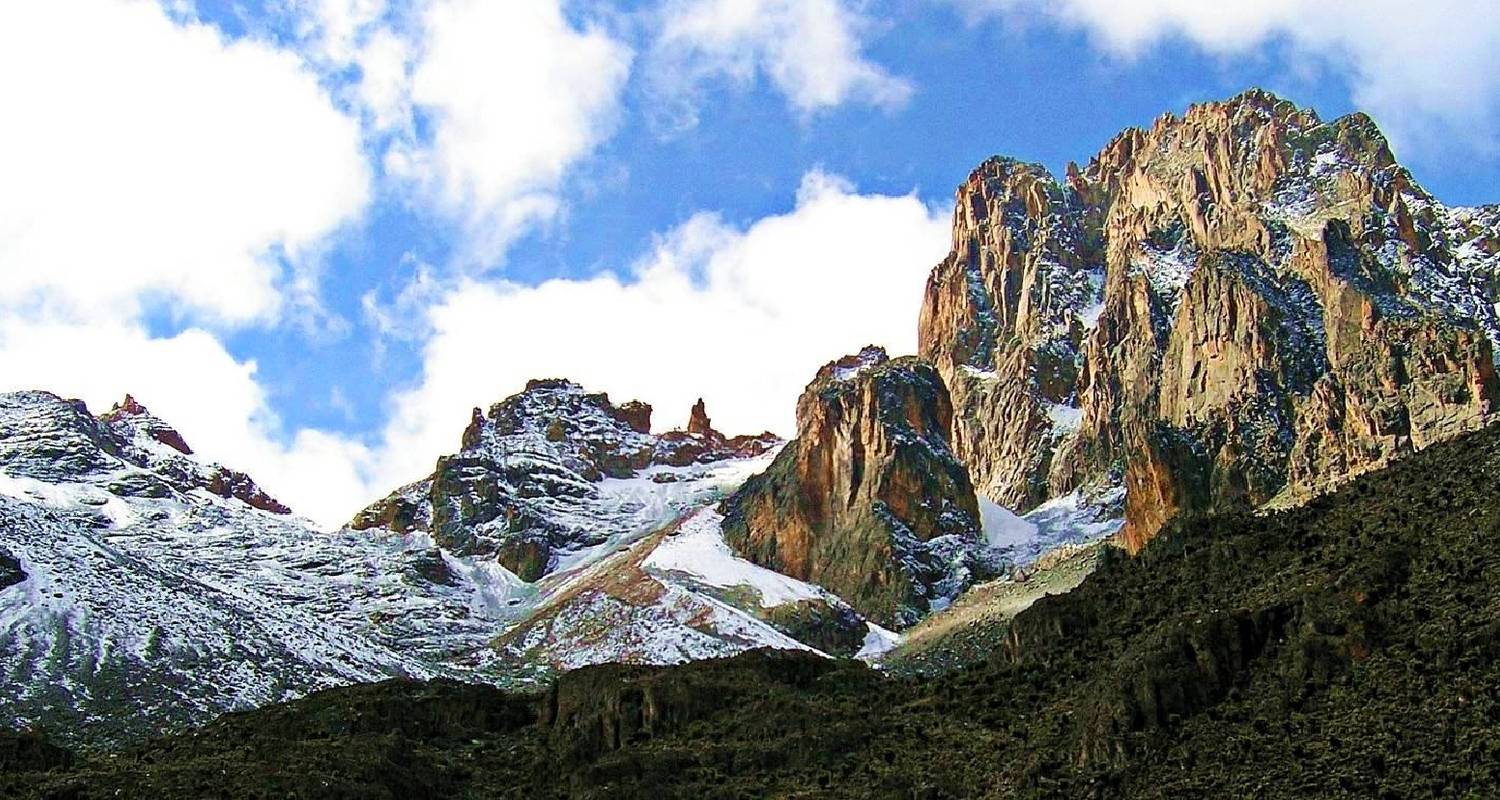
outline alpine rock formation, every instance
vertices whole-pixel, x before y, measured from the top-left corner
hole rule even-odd
[[[701,400],[694,406],[687,429],[652,434],[650,405],[634,401],[618,404],[567,380],[534,380],[520,393],[482,411],[475,409],[458,453],[439,458],[433,474],[362,510],[348,526],[356,531],[427,536],[442,550],[501,565],[526,584],[505,625],[495,629],[494,656],[531,675],[608,661],[658,664],[721,656],[765,646],[851,656],[886,635],[832,592],[759,567],[734,555],[724,543],[717,513],[710,507],[747,476],[765,467],[783,443],[772,434],[728,437],[714,429]]]
[[[953,415],[948,393],[934,368],[912,357],[891,360],[882,348],[871,347],[823,366],[797,402],[797,437],[787,444],[767,471],[750,479],[741,490],[724,503],[726,540],[751,560],[782,573],[826,587],[881,624],[900,628],[943,606],[976,579],[994,576],[1002,566],[999,554],[986,546],[977,499],[967,472],[946,443]]]
[[[352,529],[428,533],[438,545],[461,555],[490,555],[523,580],[531,582],[576,562],[579,556],[610,541],[611,536],[632,532],[630,525],[640,519],[643,503],[655,496],[667,505],[647,509],[646,523],[664,524],[681,505],[668,497],[692,493],[656,488],[701,474],[703,465],[758,457],[781,443],[773,434],[727,438],[710,427],[700,399],[689,430],[651,434],[651,406],[634,400],[617,406],[603,393],[589,393],[572,381],[548,379],[530,381],[524,391],[491,406],[487,413],[475,408],[458,453],[439,458],[431,476],[400,489],[358,513],[348,526]],[[621,481],[631,481],[654,467],[686,468],[690,471],[650,470],[648,485],[621,492]]]
[[[1149,130],[1127,129],[1082,168],[1071,165],[1061,182],[1038,166],[998,157],[979,166],[958,189],[951,252],[930,275],[919,321],[920,354],[935,365],[953,399],[952,445],[983,495],[1023,512],[1058,496],[1127,490],[1124,544],[1138,550],[1168,518],[1185,511],[1223,510],[1293,501],[1491,419],[1499,396],[1493,342],[1500,329],[1500,207],[1448,208],[1427,193],[1397,161],[1373,121],[1358,112],[1330,122],[1262,91],[1252,90],[1230,100],[1193,106],[1180,118],[1164,114]]]

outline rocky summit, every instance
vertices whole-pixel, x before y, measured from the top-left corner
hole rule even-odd
[[[1069,492],[1124,484],[1128,490],[1125,544],[1136,550],[1169,518],[1181,512],[1242,508],[1296,499],[1491,420],[1499,396],[1493,342],[1500,325],[1500,210],[1448,208],[1427,193],[1394,158],[1384,136],[1363,113],[1328,121],[1261,90],[1191,108],[1181,118],[1163,114],[1150,129],[1122,132],[1088,163],[1057,180],[1040,166],[999,158],[982,163],[958,189],[951,252],[930,276],[919,322],[920,353],[937,367],[953,398],[952,444],[983,494],[1022,511]]]
[[[585,511],[601,498],[600,481],[630,478],[651,466],[664,465],[680,467],[758,456],[781,443],[772,433],[728,439],[710,427],[700,399],[688,431],[651,434],[651,406],[634,400],[617,406],[604,393],[588,393],[581,386],[568,380],[533,380],[519,393],[491,406],[487,413],[475,408],[458,453],[439,458],[432,476],[402,488],[358,513],[348,526],[355,530],[386,530],[397,533],[426,532],[442,547],[460,555],[491,555],[523,580],[534,581],[555,570],[567,554],[602,544],[611,532]]]

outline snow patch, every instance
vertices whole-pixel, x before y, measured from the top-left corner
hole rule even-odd
[[[860,650],[856,653],[855,658],[869,663],[878,660],[881,656],[899,646],[902,640],[900,635],[871,622],[866,622],[868,630]]]
[[[1185,234],[1174,245],[1170,250],[1163,250],[1144,244],[1139,254],[1131,260],[1132,269],[1145,276],[1158,296],[1168,299],[1171,309],[1175,312],[1183,290],[1197,264],[1198,254]]]
[[[1072,406],[1055,403],[1046,403],[1045,408],[1048,417],[1052,423],[1054,430],[1059,433],[1070,433],[1077,430],[1081,427],[1083,414],[1082,409]]]
[[[824,591],[811,585],[759,566],[734,554],[724,540],[722,532],[723,516],[713,509],[705,508],[694,513],[682,522],[676,534],[668,537],[647,557],[642,566],[649,570],[664,573],[683,573],[708,586],[723,588],[747,587],[757,594],[761,607],[768,608],[802,600],[821,600],[827,595]]]
[[[1026,544],[1036,537],[1039,527],[986,497],[980,496],[978,500],[984,536],[986,541],[991,547],[1008,548]]]

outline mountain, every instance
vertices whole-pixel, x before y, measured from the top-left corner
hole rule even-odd
[[[1446,208],[1417,184],[1368,117],[1356,113],[1330,122],[1260,90],[1225,101],[1192,106],[1182,118],[1164,114],[1149,130],[1128,129],[1060,182],[1039,166],[996,157],[978,167],[957,191],[952,252],[930,275],[919,324],[920,353],[939,369],[955,407],[951,442],[983,495],[1022,511],[1061,495],[1127,487],[1125,543],[1136,550],[1177,513],[1250,507],[1299,499],[1491,419],[1499,396],[1493,342],[1500,325],[1500,207]]]
[[[1116,796],[1120,794],[1398,796],[1492,780],[1494,708],[1481,694],[1493,681],[1492,473],[1500,472],[1494,337],[1500,332],[1500,207],[1448,209],[1417,186],[1364,115],[1331,121],[1254,90],[1123,134],[1059,182],[1038,166],[996,157],[958,188],[952,252],[931,273],[918,322],[920,356],[893,358],[876,346],[825,364],[798,398],[796,438],[722,435],[700,398],[684,430],[653,432],[649,404],[613,401],[567,380],[542,380],[472,416],[455,451],[330,534],[316,530],[238,471],[201,461],[178,432],[131,397],[102,415],[42,391],[0,395],[0,696],[8,725],[49,725],[62,743],[101,747],[331,687],[394,678],[226,720],[116,762],[70,756],[36,733],[0,739],[0,763],[78,768],[58,781],[172,795],[230,784],[259,794],[314,793],[302,776],[335,775],[356,794],[492,791],[587,795]],[[542,701],[450,682],[456,678],[544,694]],[[163,758],[178,764],[166,778],[139,766]]]
[[[353,612],[422,604],[417,595],[381,600],[357,581],[377,558],[399,576],[403,555],[384,547],[349,550],[333,540],[322,541],[241,473],[193,460],[182,437],[131,399],[96,418],[81,404],[39,391],[0,395],[0,561],[7,565],[0,605],[0,666],[7,677],[3,693],[7,722],[45,721],[54,728],[106,741],[161,724],[203,722],[228,709],[253,707],[335,684],[401,675],[428,677],[436,673],[419,659],[398,651],[353,618],[332,619],[335,610]],[[349,584],[306,584],[331,567]]]
[[[1106,548],[1098,569],[1070,592],[1040,600],[1010,621],[985,630],[992,643],[988,658],[968,669],[914,680],[892,679],[862,665],[795,652],[757,652],[670,668],[605,664],[567,673],[540,697],[445,682],[396,681],[324,691],[293,703],[225,717],[208,727],[115,754],[68,759],[32,735],[0,744],[0,791],[22,797],[318,796],[336,787],[351,796],[690,797],[1329,797],[1485,797],[1500,783],[1500,623],[1499,425],[1432,446],[1294,510],[1176,517],[1133,558]]]
[[[661,664],[728,655],[765,646],[852,655],[888,635],[825,589],[766,570],[735,556],[724,543],[717,516],[706,508],[770,462],[783,443],[772,434],[729,437],[714,429],[701,398],[691,411],[688,429],[651,433],[651,406],[634,400],[619,405],[568,380],[531,380],[523,391],[483,411],[475,409],[458,453],[439,458],[432,476],[403,488],[357,514],[350,530],[428,536],[445,552],[499,564],[527,584],[528,596],[494,632],[494,657],[531,676],[608,661]]]

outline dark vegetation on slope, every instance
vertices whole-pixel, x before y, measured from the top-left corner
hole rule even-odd
[[[761,653],[667,669],[607,666],[571,673],[540,701],[457,684],[390,683],[329,691],[286,705],[227,717],[195,733],[161,740],[115,757],[91,757],[42,772],[20,773],[14,760],[1,761],[0,793],[68,797],[739,797],[1494,797],[1500,788],[1500,446],[1499,428],[1431,448],[1296,510],[1266,516],[1228,515],[1177,521],[1135,558],[1112,556],[1073,593],[1043,599],[1015,619],[987,662],[922,683],[890,680],[852,663]]]

